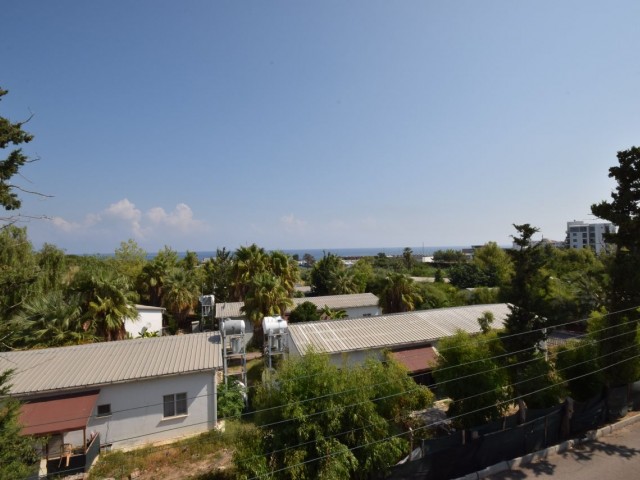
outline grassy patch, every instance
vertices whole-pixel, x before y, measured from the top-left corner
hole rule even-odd
[[[126,478],[133,472],[137,470],[143,479],[154,478],[189,478],[199,480],[221,480],[233,478],[233,472],[231,461],[236,440],[245,426],[240,422],[227,421],[225,432],[213,430],[194,437],[166,445],[156,446],[148,446],[127,452],[118,451],[101,454],[98,462],[90,472],[89,479],[114,478]]]

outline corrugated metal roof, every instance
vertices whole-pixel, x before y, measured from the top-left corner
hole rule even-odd
[[[361,293],[359,294],[354,294],[338,295],[311,297],[293,298],[294,308],[304,302],[310,302],[321,308],[326,305],[332,309],[358,308],[359,307],[377,306],[379,300],[377,296],[371,293]]]
[[[480,329],[477,319],[488,311],[493,313],[495,320],[492,326],[500,329],[510,311],[507,304],[489,304],[447,308],[351,319],[295,323],[289,325],[290,336],[298,351],[303,352],[310,348],[320,352],[333,353],[433,342],[441,338],[453,335],[458,329],[471,333],[479,333]]]
[[[219,333],[204,332],[195,334],[136,339],[65,347],[0,353],[0,371],[15,369],[11,382],[11,393],[15,395],[73,389],[77,388],[138,380],[153,377],[217,369],[222,365]]]
[[[222,303],[215,303],[215,318],[237,317],[244,316],[244,313],[239,310],[244,306],[244,302],[224,302]]]
[[[364,307],[374,306],[378,306],[378,297],[371,293],[362,293],[358,294],[334,295],[329,296],[309,297],[293,298],[294,308],[300,304],[308,301],[316,305],[320,309],[326,305],[332,309],[340,309]],[[245,315],[240,310],[244,304],[243,302],[228,302],[216,304],[216,311],[215,318],[237,317]]]

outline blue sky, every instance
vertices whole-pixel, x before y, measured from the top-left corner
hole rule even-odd
[[[319,1],[134,1],[23,1],[5,2],[0,19],[0,85],[11,92],[0,101],[0,114],[15,121],[34,115],[27,127],[37,138],[23,149],[40,160],[24,168],[21,186],[52,195],[49,199],[24,195],[22,214],[49,216],[26,224],[35,247],[51,242],[71,253],[109,253],[130,237],[151,253],[167,244],[177,250],[209,250],[255,243],[269,249],[467,245],[494,241],[507,245],[515,223],[532,223],[546,238],[563,239],[567,220],[592,220],[589,205],[609,197],[613,184],[607,175],[619,151],[640,143],[639,1]]]

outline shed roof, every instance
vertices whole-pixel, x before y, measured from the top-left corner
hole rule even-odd
[[[25,435],[40,435],[85,429],[99,395],[99,390],[44,398],[26,402],[21,405],[19,421],[23,427],[21,433]]]
[[[339,320],[294,323],[289,325],[290,338],[299,352],[303,353],[311,347],[320,352],[336,353],[377,348],[387,348],[415,344],[434,342],[441,338],[451,336],[459,329],[469,333],[480,333],[480,328],[477,320],[485,312],[491,312],[495,319],[493,327],[501,329],[510,310],[508,304],[490,304],[417,311],[397,314]]]
[[[326,305],[332,309],[340,309],[364,307],[377,306],[379,301],[377,296],[371,293],[360,293],[358,294],[352,294],[310,297],[292,298],[294,308],[305,302],[310,302],[316,305],[320,309]],[[240,309],[244,306],[244,302],[226,302],[216,304],[216,311],[215,318],[236,317],[245,315]]]
[[[4,352],[0,353],[0,372],[10,368],[15,370],[10,382],[12,386],[10,391],[14,395],[21,395],[74,389],[140,380],[155,377],[189,373],[217,369],[222,365],[219,333],[204,332],[195,334],[146,338],[24,351]]]

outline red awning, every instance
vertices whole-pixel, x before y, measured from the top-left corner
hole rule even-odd
[[[391,352],[394,359],[406,367],[410,373],[414,373],[424,371],[431,369],[436,366],[438,354],[434,347],[423,347],[417,348],[405,349]]]
[[[100,390],[45,398],[29,401],[22,404],[19,420],[23,426],[21,434],[26,435],[40,435],[65,432],[85,429],[96,403]]]

